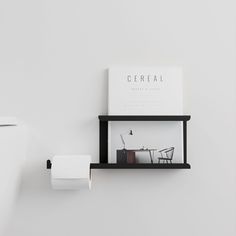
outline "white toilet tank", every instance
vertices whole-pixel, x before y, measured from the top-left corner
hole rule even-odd
[[[28,131],[25,125],[21,125],[11,126],[11,123],[7,122],[6,123],[6,119],[0,119],[0,210],[0,234],[1,236],[7,223],[9,219],[11,213],[14,207],[15,200],[17,195],[21,178],[21,172],[26,155],[26,151],[28,140]]]

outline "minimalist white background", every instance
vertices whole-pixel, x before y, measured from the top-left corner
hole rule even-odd
[[[236,232],[236,169],[235,149],[236,113],[235,109],[236,59],[236,36],[235,1],[231,0],[219,1],[209,0],[189,1],[151,0],[139,1],[131,0],[71,1],[52,0],[32,1],[10,1],[2,0],[0,6],[0,76],[1,80],[0,93],[0,115],[15,115],[27,123],[31,131],[31,142],[14,211],[4,236],[81,235],[115,235],[155,236],[190,235],[198,236],[217,235],[235,236]],[[189,126],[189,161],[192,165],[192,170],[92,170],[93,188],[91,192],[56,192],[51,190],[49,172],[45,168],[45,160],[55,154],[91,153],[95,162],[98,160],[98,114],[107,114],[107,74],[105,69],[111,65],[181,65],[184,71],[184,112],[193,116]],[[6,161],[1,156],[1,166]]]

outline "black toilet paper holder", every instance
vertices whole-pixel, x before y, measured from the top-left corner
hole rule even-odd
[[[46,164],[46,168],[49,169],[51,169],[52,165],[51,160],[47,160]]]

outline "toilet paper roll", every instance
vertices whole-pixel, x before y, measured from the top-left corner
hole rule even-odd
[[[91,174],[90,170],[91,156],[89,155],[58,155],[53,157],[52,161],[51,176],[51,184],[53,189],[58,190],[72,190],[87,189],[91,189]]]

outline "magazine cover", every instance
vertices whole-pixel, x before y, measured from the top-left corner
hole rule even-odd
[[[109,69],[108,94],[108,114],[111,115],[183,115],[183,104],[182,100],[183,95],[182,86],[182,69],[179,67],[112,67]]]
[[[109,163],[122,163],[126,164],[145,163],[183,163],[182,131],[182,122],[170,121],[172,122],[140,121],[112,121],[110,124],[110,131],[109,135],[110,145],[110,154],[108,160]]]
[[[113,67],[109,69],[108,115],[183,115],[182,69],[180,67]],[[179,163],[183,162],[182,126],[182,122],[170,121],[166,122],[154,121],[111,121],[108,127],[108,163],[115,163],[131,164],[138,163]]]

